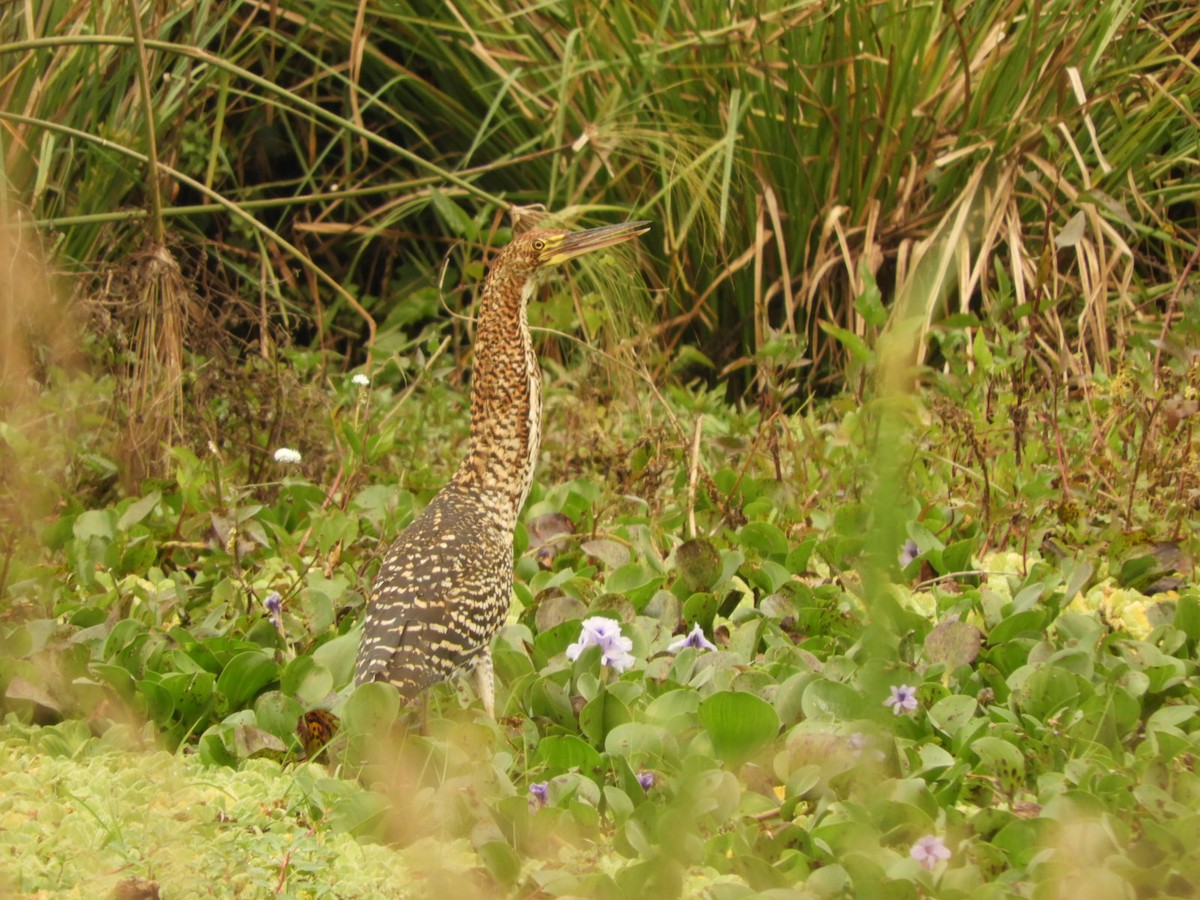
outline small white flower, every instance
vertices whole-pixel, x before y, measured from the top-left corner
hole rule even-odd
[[[352,384],[362,387],[366,387],[370,385],[370,378],[366,375],[362,373],[357,373],[351,377]]]
[[[297,464],[301,462],[302,456],[300,452],[294,449],[282,447],[276,450],[274,454],[274,458],[276,462],[288,464]]]
[[[620,673],[632,666],[636,660],[630,652],[633,645],[632,640],[621,635],[620,625],[615,621],[606,617],[594,616],[583,621],[580,639],[567,647],[566,654],[569,660],[575,661],[586,647],[597,646],[601,647],[601,662]]]
[[[677,653],[685,647],[693,647],[697,649],[713,651],[719,649],[706,638],[701,627],[697,622],[689,634],[671,643],[667,648],[670,653]]]

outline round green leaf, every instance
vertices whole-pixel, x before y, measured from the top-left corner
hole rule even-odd
[[[697,593],[690,596],[684,604],[683,609],[683,616],[685,624],[689,629],[696,624],[700,624],[707,633],[711,633],[713,620],[717,612],[717,601],[713,593]]]
[[[786,554],[789,546],[786,537],[778,527],[768,522],[750,522],[741,529],[738,535],[738,542],[742,547],[755,550],[760,556],[766,557],[777,554],[781,556]]]
[[[333,677],[333,683],[336,688],[348,684],[352,678],[361,635],[360,630],[356,629],[346,634],[328,641],[313,651],[312,656],[315,661],[325,667]]]
[[[584,706],[579,715],[579,729],[593,745],[602,745],[605,737],[615,727],[630,721],[632,717],[628,707],[618,698],[607,691],[603,691]]]
[[[605,752],[611,755],[626,758],[636,757],[640,760],[648,758],[659,760],[663,758],[667,748],[668,734],[662,727],[638,722],[630,722],[614,727],[607,735],[605,741]]]
[[[711,542],[705,539],[694,539],[681,544],[675,551],[675,566],[682,580],[690,591],[699,592],[711,590],[721,574],[721,559],[719,553]]]
[[[603,767],[600,753],[586,742],[574,735],[553,735],[543,739],[537,746],[537,759],[550,770],[556,774],[577,770],[588,777],[592,777]]]
[[[754,695],[741,692],[724,691],[713,694],[702,701],[698,711],[701,724],[708,733],[718,755],[727,760],[744,759],[772,742],[779,732],[780,724],[776,711],[769,703]]]
[[[800,703],[806,719],[843,721],[860,717],[863,711],[863,699],[859,691],[845,684],[824,679],[813,680],[805,689]]]
[[[399,714],[400,706],[400,695],[391,684],[384,682],[368,682],[355,688],[346,701],[341,711],[341,723],[347,734],[374,736],[383,735],[389,733]]]
[[[951,736],[973,717],[978,705],[974,698],[963,695],[951,695],[940,700],[929,709],[928,714],[930,721],[947,736]]]
[[[292,659],[284,668],[280,677],[280,688],[283,693],[296,698],[306,706],[312,706],[328,695],[333,689],[333,678],[330,672],[309,655]]]
[[[233,657],[224,668],[217,682],[217,689],[225,698],[230,710],[239,709],[260,692],[262,688],[279,677],[279,667],[272,657],[259,649],[240,653]]]
[[[288,744],[293,741],[297,724],[304,711],[304,707],[294,699],[278,691],[271,691],[259,696],[254,705],[257,726]]]

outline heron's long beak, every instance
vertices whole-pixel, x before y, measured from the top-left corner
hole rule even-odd
[[[570,259],[629,240],[648,231],[651,221],[632,221],[565,234],[555,246],[548,247],[544,253],[542,264],[548,266],[557,265]]]

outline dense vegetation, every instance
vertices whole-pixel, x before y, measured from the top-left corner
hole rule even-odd
[[[74,3],[52,0],[0,9],[0,308],[0,696],[0,891],[92,896],[161,888],[163,896],[583,895],[798,896],[1192,896],[1199,893],[1200,591],[1192,582],[1200,476],[1192,449],[1199,374],[1195,363],[1200,15],[1189,2],[818,3],[665,5],[654,18],[634,4],[447,5]],[[499,721],[487,720],[464,686],[439,685],[423,710],[403,711],[388,687],[348,688],[364,601],[382,550],[450,473],[465,438],[473,290],[489,250],[509,236],[509,205],[535,203],[600,223],[635,216],[656,222],[636,252],[565,275],[533,310],[548,374],[544,458],[518,533],[516,602],[496,645]],[[341,723],[328,748],[296,735],[312,709],[333,709]],[[595,617],[619,624],[624,645],[600,638]]]

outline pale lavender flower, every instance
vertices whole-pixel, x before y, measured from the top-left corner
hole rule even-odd
[[[907,567],[910,563],[914,561],[920,553],[919,547],[913,539],[908,539],[903,547],[899,557],[899,563],[901,568]]]
[[[893,714],[899,716],[902,712],[916,710],[918,706],[915,688],[909,685],[891,686],[891,695],[884,701],[883,705],[892,707]]]
[[[529,787],[529,793],[539,806],[545,806],[548,801],[548,790],[549,782],[532,783]]]
[[[284,627],[282,619],[282,599],[279,593],[275,591],[271,591],[263,600],[263,605],[270,621],[281,635],[284,635]]]
[[[868,747],[869,743],[867,736],[861,733],[854,733],[849,736],[848,743],[853,756],[857,759],[861,757],[864,750]]]
[[[620,626],[616,621],[605,617],[595,616],[584,620],[579,640],[569,645],[566,651],[568,659],[575,661],[586,647],[595,646],[601,647],[601,661],[619,673],[624,671],[634,664],[635,659],[630,652],[633,645],[631,639],[622,636]]]
[[[697,622],[689,634],[675,641],[668,646],[668,652],[677,653],[686,647],[692,647],[697,649],[714,651],[718,649],[715,645],[706,638],[701,627]]]
[[[285,447],[281,447],[276,450],[274,454],[274,458],[276,462],[287,464],[299,464],[302,460],[302,456],[298,450]]]
[[[653,773],[649,771],[640,771],[636,777],[639,784],[644,790],[648,791],[655,785],[655,777]]]
[[[910,856],[928,870],[933,871],[940,861],[947,860],[952,856],[951,851],[946,847],[942,838],[935,835],[925,835],[913,844],[910,850]]]
[[[368,387],[370,384],[370,378],[366,375],[362,373],[357,373],[351,377],[352,383],[360,387]]]

